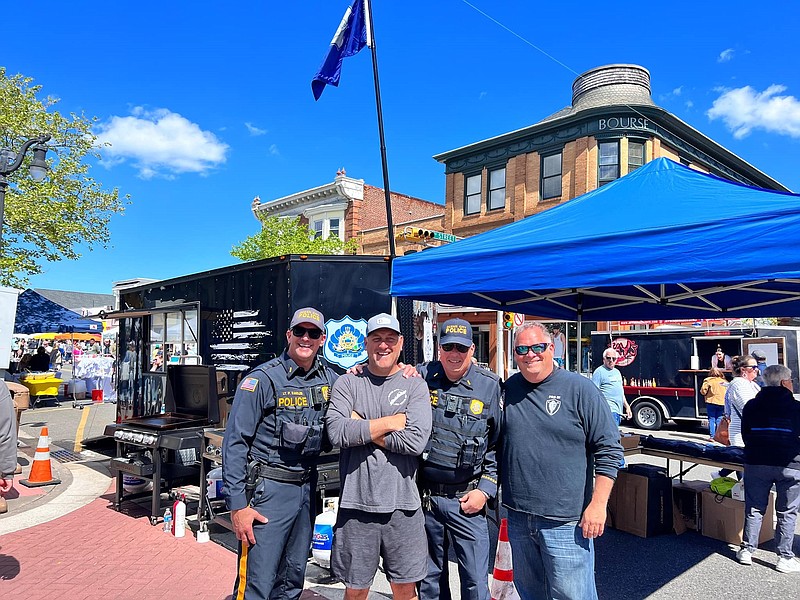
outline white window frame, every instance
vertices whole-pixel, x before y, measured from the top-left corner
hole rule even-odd
[[[344,208],[340,209],[334,208],[329,206],[305,211],[304,215],[308,219],[309,227],[312,231],[320,231],[315,227],[321,222],[321,239],[327,239],[331,234],[331,220],[338,220],[338,237],[341,241],[345,241],[344,234],[345,212]]]

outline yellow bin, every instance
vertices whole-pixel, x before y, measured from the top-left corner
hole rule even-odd
[[[21,379],[21,383],[30,390],[30,394],[33,396],[58,396],[60,386],[63,381],[60,379],[52,376],[47,378],[35,377],[37,378],[26,377],[25,379]]]

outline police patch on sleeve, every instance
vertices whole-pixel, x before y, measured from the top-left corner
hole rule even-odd
[[[256,391],[259,381],[257,378],[252,377],[244,379],[240,385],[240,389],[244,391],[252,392]]]

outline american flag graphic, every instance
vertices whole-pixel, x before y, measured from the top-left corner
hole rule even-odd
[[[212,330],[211,361],[218,370],[235,371],[246,371],[251,368],[261,359],[266,338],[272,335],[271,331],[266,330],[266,326],[258,320],[260,310],[243,311],[237,311],[226,309],[217,314]]]

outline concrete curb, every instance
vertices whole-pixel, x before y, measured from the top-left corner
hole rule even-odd
[[[93,462],[92,467],[79,463],[67,463],[59,466],[59,470],[67,475],[61,483],[52,491],[32,502],[36,506],[5,515],[0,521],[0,535],[11,533],[51,521],[85,506],[104,494],[110,486],[111,478],[109,471],[101,462]]]

